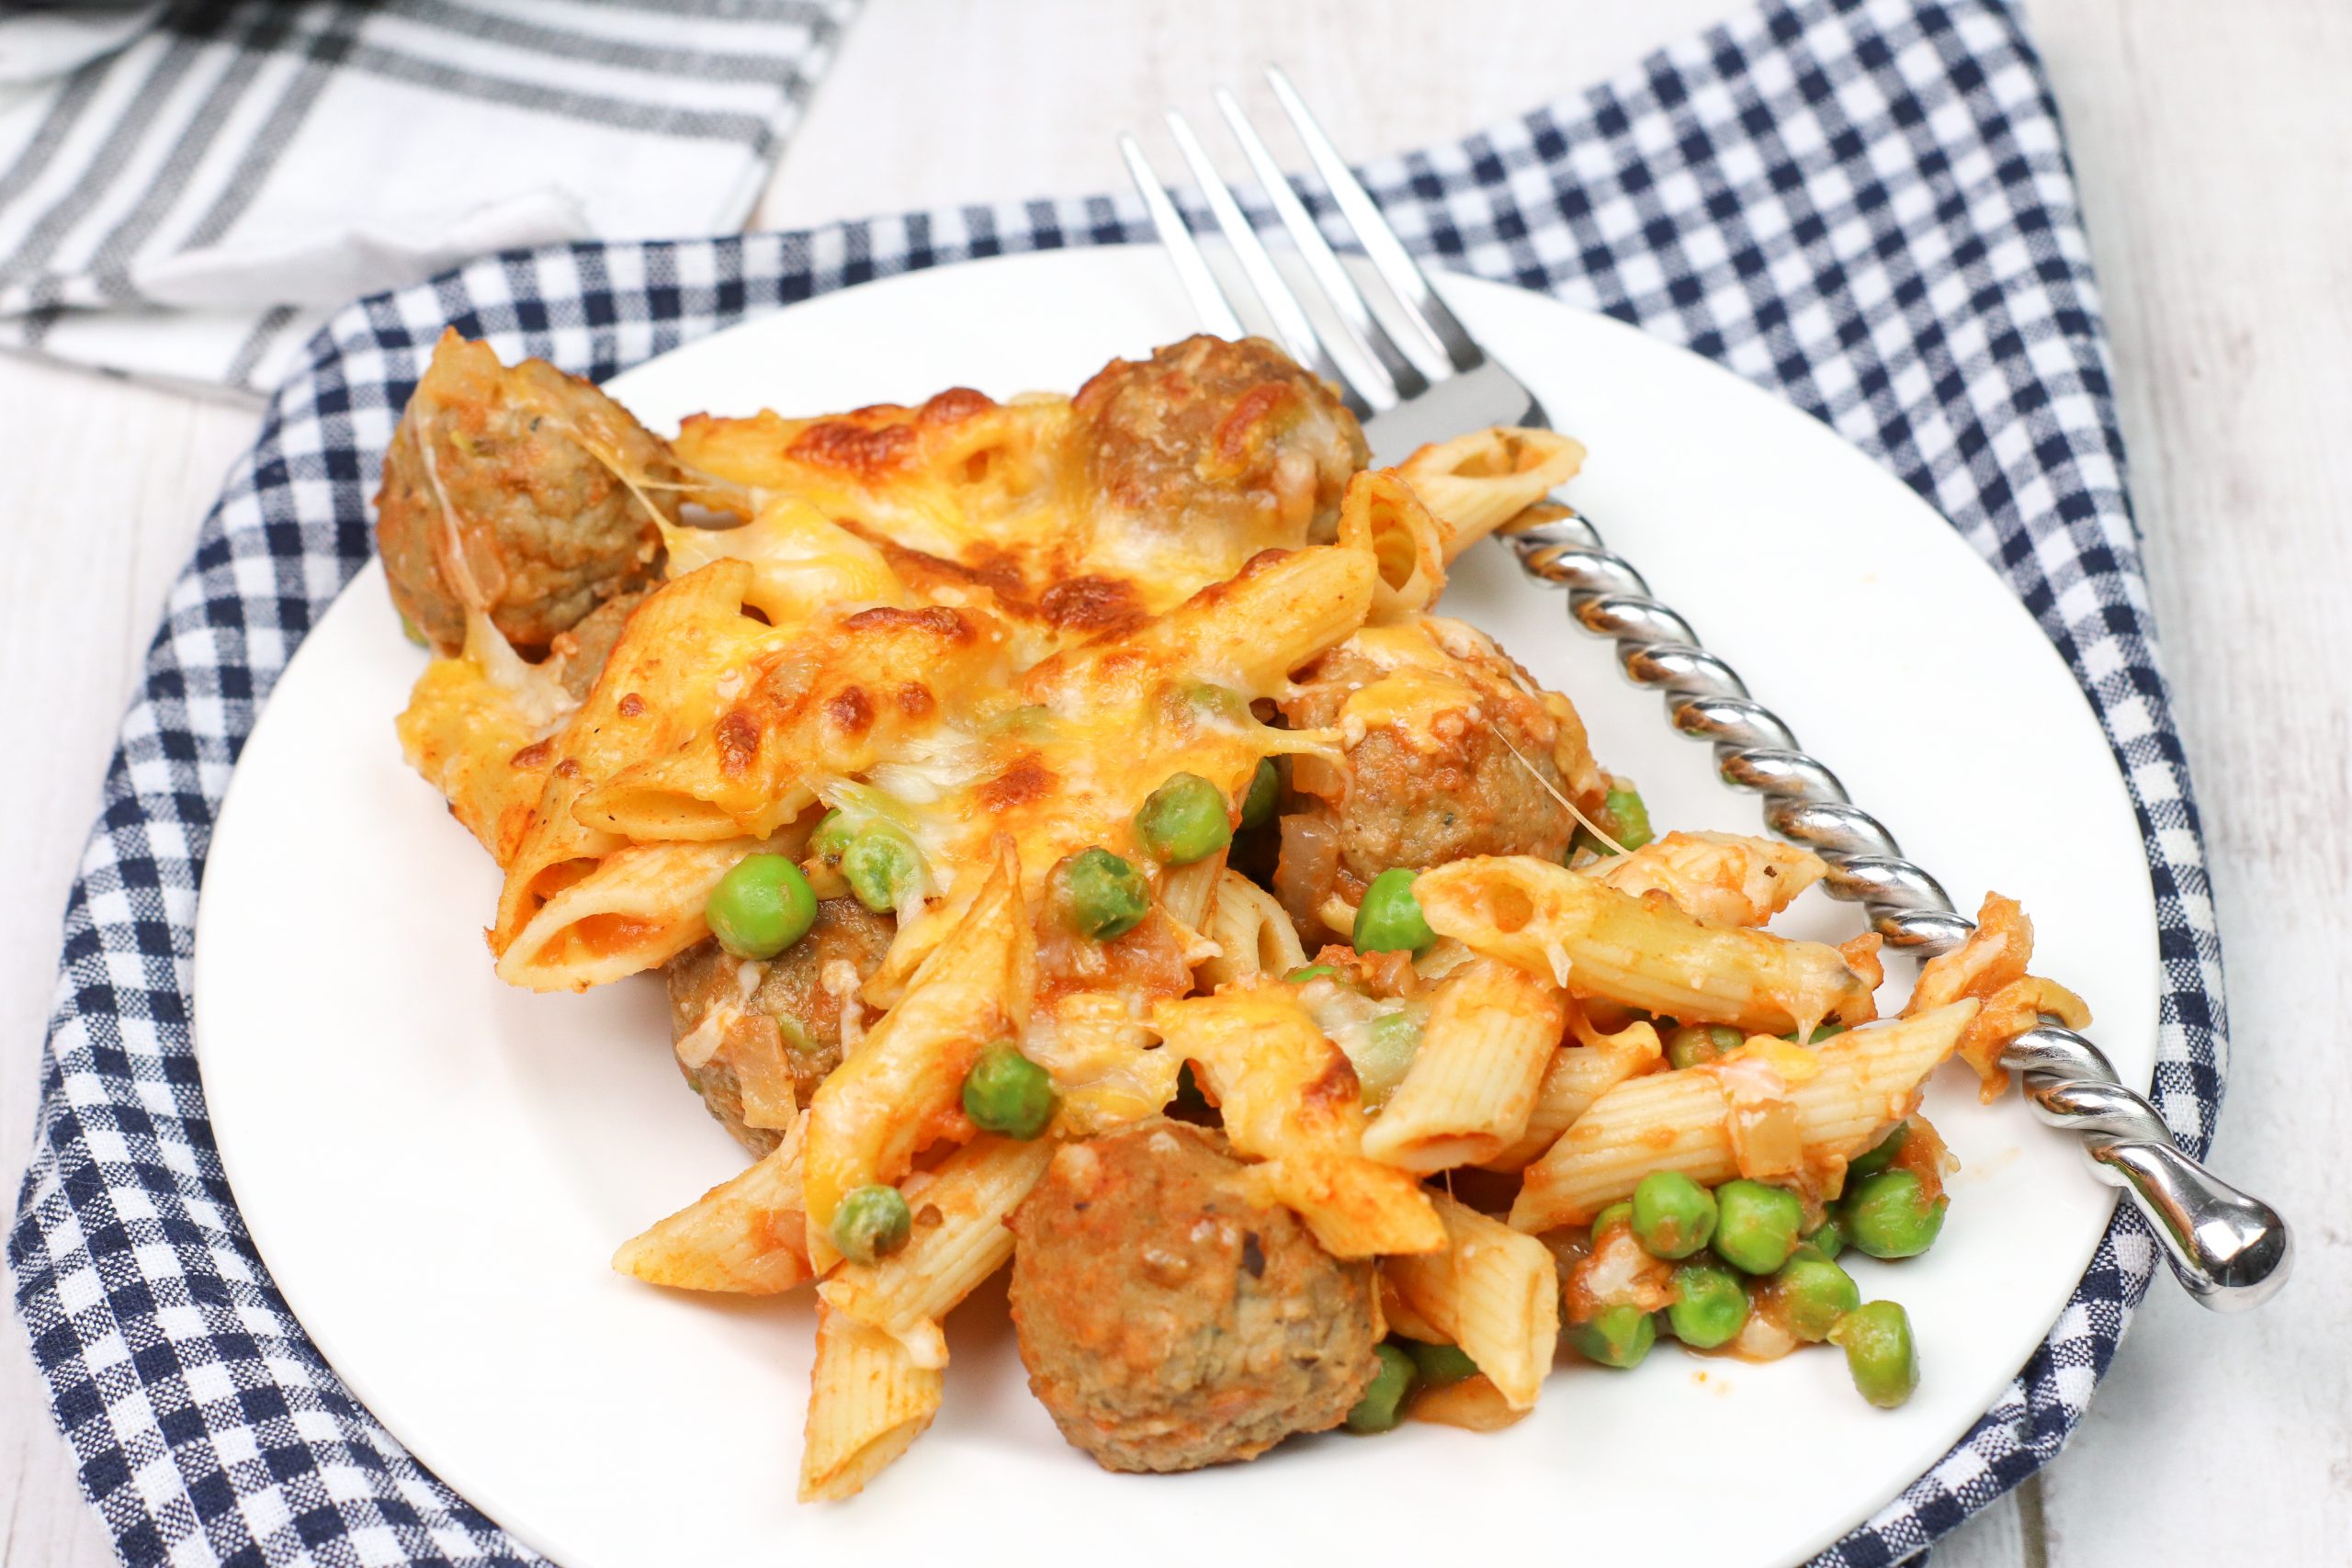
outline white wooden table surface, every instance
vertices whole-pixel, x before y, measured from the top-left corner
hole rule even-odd
[[[2337,1037],[2352,1018],[2352,545],[2339,519],[2352,472],[2352,8],[2336,0],[2030,0],[2070,131],[2114,336],[2124,423],[2167,655],[2213,853],[2238,1051],[2215,1163],[2300,1221],[2299,1278],[2281,1300],[2243,1320],[2209,1316],[2160,1280],[2082,1432],[2045,1475],[1966,1526],[1936,1557],[1951,1568],[2346,1562],[2352,1548],[2352,1231],[2335,1160],[2352,1142],[2352,1055]],[[761,221],[781,226],[969,199],[1107,190],[1120,180],[1109,137],[1166,102],[1205,111],[1207,88],[1280,58],[1309,88],[1342,145],[1362,155],[1451,137],[1569,90],[1734,7],[1731,0],[1564,6],[1539,0],[869,0],[763,203]],[[19,360],[0,360],[0,445],[8,503],[0,585],[0,689],[14,693],[18,738],[0,781],[0,836],[11,894],[0,907],[0,1174],[23,1168],[62,910],[116,728],[164,594],[226,466],[252,437],[255,412]],[[8,1568],[92,1568],[113,1561],[16,1328],[0,1329],[0,1563]],[[2020,835],[2034,833],[2030,778],[2018,781]]]

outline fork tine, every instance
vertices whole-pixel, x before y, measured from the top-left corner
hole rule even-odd
[[[1413,398],[1428,389],[1429,383],[1372,313],[1363,293],[1329,245],[1233,94],[1223,87],[1215,90],[1214,98],[1258,179],[1340,322],[1350,345],[1385,372],[1399,400]]]
[[[1170,110],[1165,117],[1170,131],[1228,244],[1232,246],[1244,273],[1294,359],[1320,377],[1338,384],[1350,406],[1360,414],[1394,406],[1397,399],[1394,384],[1371,383],[1362,387],[1336,362],[1306,310],[1279,273],[1261,240],[1182,114]]]
[[[1385,220],[1376,203],[1361,185],[1280,67],[1269,65],[1265,75],[1340,210],[1383,279],[1430,335],[1431,345],[1442,353],[1458,371],[1469,371],[1485,362],[1485,355],[1442,300]]]
[[[1149,214],[1159,238],[1170,255],[1182,286],[1208,332],[1215,335],[1237,340],[1247,335],[1246,328],[1234,311],[1178,209],[1154,173],[1138,142],[1131,134],[1122,134],[1117,141],[1132,180]]]

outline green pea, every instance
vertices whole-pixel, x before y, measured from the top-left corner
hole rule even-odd
[[[1811,1044],[1819,1044],[1845,1032],[1848,1027],[1843,1023],[1832,1021],[1816,1025],[1803,1043]],[[1792,1043],[1798,1043],[1798,1033],[1792,1031],[1779,1037]]]
[[[1218,720],[1237,726],[1249,724],[1251,720],[1249,700],[1245,694],[1234,688],[1211,682],[1198,682],[1183,688],[1180,694],[1181,700],[1191,707],[1198,717]]]
[[[1479,1369],[1474,1359],[1457,1346],[1408,1342],[1404,1348],[1414,1361],[1420,1383],[1433,1388],[1452,1385],[1479,1374]]]
[[[1910,1123],[1906,1121],[1897,1122],[1876,1145],[1849,1161],[1847,1168],[1847,1177],[1849,1181],[1884,1170],[1902,1150],[1910,1134]]]
[[[1858,1391],[1871,1405],[1892,1409],[1904,1404],[1917,1388],[1919,1378],[1918,1359],[1911,1325],[1905,1310],[1893,1302],[1879,1301],[1866,1303],[1845,1314],[1828,1337],[1844,1349],[1850,1376]]]
[[[1606,1206],[1594,1216],[1589,1228],[1591,1235],[1597,1240],[1612,1228],[1630,1225],[1632,1222],[1633,1207],[1630,1201],[1619,1201]]]
[[[1631,1224],[1642,1247],[1655,1257],[1670,1259],[1685,1258],[1706,1246],[1714,1233],[1718,1216],[1717,1201],[1708,1190],[1680,1172],[1654,1170],[1641,1179],[1632,1200]]]
[[[1859,1288],[1840,1265],[1817,1253],[1801,1249],[1764,1287],[1778,1317],[1798,1339],[1815,1344],[1826,1338],[1838,1321],[1860,1304]]]
[[[1318,978],[1338,979],[1338,972],[1332,965],[1319,964],[1298,967],[1283,976],[1283,983],[1302,986]]]
[[[1735,1339],[1745,1325],[1749,1311],[1748,1297],[1738,1275],[1710,1262],[1685,1263],[1673,1272],[1676,1299],[1667,1311],[1670,1330],[1685,1344],[1699,1349],[1715,1348]]]
[[[1941,1195],[1930,1201],[1918,1177],[1909,1170],[1884,1170],[1866,1177],[1849,1190],[1841,1211],[1841,1224],[1848,1239],[1859,1251],[1874,1258],[1892,1259],[1909,1258],[1928,1250],[1939,1234],[1949,1201]]]
[[[1042,735],[1053,722],[1053,710],[1043,705],[1025,705],[1008,710],[985,725],[983,732],[992,736],[1036,737]]]
[[[1418,1371],[1412,1357],[1394,1345],[1385,1342],[1374,1348],[1380,1365],[1365,1393],[1344,1419],[1348,1429],[1363,1435],[1389,1431],[1400,1423],[1402,1404],[1416,1382]]]
[[[1384,1105],[1408,1074],[1422,1041],[1424,1011],[1410,1008],[1373,1018],[1366,1031],[1364,1045],[1353,1061],[1363,1100],[1367,1108]]]
[[[808,841],[808,851],[811,856],[830,861],[837,864],[854,834],[850,824],[842,809],[834,808],[827,811],[818,823]]]
[[[1148,796],[1134,819],[1136,832],[1146,851],[1165,864],[1191,864],[1227,847],[1233,834],[1226,797],[1212,783],[1195,773],[1179,772]]]
[[[961,1100],[967,1115],[979,1129],[1026,1142],[1045,1133],[1057,1110],[1058,1099],[1048,1073],[1023,1055],[1011,1040],[1000,1040],[984,1047],[965,1077]]]
[[[1240,826],[1246,829],[1261,826],[1273,817],[1281,793],[1281,773],[1272,758],[1260,761],[1244,798],[1240,814]]]
[[[1110,941],[1125,933],[1141,921],[1149,909],[1150,891],[1144,874],[1129,862],[1100,847],[1091,847],[1065,859],[1057,868],[1063,910],[1070,929],[1080,936],[1098,941]]]
[[[1356,915],[1351,941],[1358,953],[1404,951],[1418,953],[1433,944],[1437,937],[1424,918],[1412,889],[1417,874],[1408,868],[1396,867],[1378,874],[1366,889]]]
[[[419,647],[427,647],[427,639],[405,613],[400,613],[399,622],[401,632],[406,640]]]
[[[1568,855],[1571,863],[1579,852],[1588,851],[1600,857],[1608,858],[1622,850],[1630,852],[1648,844],[1654,836],[1645,806],[1637,790],[1611,785],[1604,795],[1604,813],[1613,822],[1615,845],[1604,840],[1595,830],[1579,826],[1572,840]]]
[[[1622,1370],[1634,1367],[1645,1358],[1656,1341],[1656,1325],[1651,1314],[1631,1304],[1608,1307],[1590,1322],[1571,1325],[1565,1336],[1571,1347],[1587,1359],[1600,1365]]]
[[[830,1229],[834,1247],[848,1259],[867,1264],[895,1253],[904,1247],[911,1235],[911,1213],[907,1201],[895,1187],[870,1183],[849,1190],[839,1201]]]
[[[1714,1191],[1719,1212],[1713,1245],[1718,1256],[1748,1274],[1766,1275],[1776,1271],[1795,1251],[1804,1220],[1803,1203],[1794,1192],[1741,1178],[1723,1184]]]
[[[1617,825],[1616,840],[1627,851],[1638,849],[1652,841],[1654,834],[1644,800],[1638,792],[1630,787],[1611,787],[1605,793],[1604,809]]]
[[[1378,1015],[1368,1026],[1367,1033],[1371,1051],[1377,1055],[1401,1055],[1408,1058],[1417,1051],[1422,1032],[1422,1021],[1419,1015],[1409,1010]]]
[[[892,912],[919,892],[922,874],[921,855],[910,840],[897,828],[876,824],[858,831],[841,853],[841,870],[852,891],[866,908],[876,913]]]
[[[1834,1215],[1825,1216],[1821,1224],[1802,1238],[1802,1246],[1817,1251],[1825,1258],[1835,1259],[1839,1256],[1845,1246],[1843,1232]]]
[[[704,917],[722,949],[739,959],[770,960],[802,939],[811,928],[817,916],[817,900],[802,871],[784,855],[761,853],[745,856],[726,873],[707,898]]]
[[[1667,1055],[1671,1066],[1678,1069],[1710,1064],[1745,1045],[1746,1035],[1732,1025],[1680,1025],[1668,1032],[1665,1043]]]

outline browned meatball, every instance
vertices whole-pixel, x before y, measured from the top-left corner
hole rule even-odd
[[[454,654],[462,645],[468,604],[483,609],[511,644],[533,656],[608,598],[658,578],[662,541],[648,506],[675,523],[682,474],[666,446],[597,388],[536,359],[505,368],[488,346],[447,333],[441,339],[392,438],[377,502],[379,546],[396,608],[441,651]]]
[[[1148,552],[1159,542],[1224,558],[1224,574],[1261,548],[1290,548],[1333,537],[1345,481],[1368,462],[1368,450],[1356,420],[1324,384],[1261,338],[1234,342],[1201,335],[1157,350],[1147,363],[1114,360],[1087,382],[1075,398],[1080,452],[1104,507],[1103,525],[1129,531]]]
[[[1590,815],[1598,811],[1607,784],[1589,754],[1582,724],[1566,699],[1544,690],[1482,633],[1453,620],[1427,616],[1407,625],[1367,628],[1302,671],[1300,692],[1283,706],[1294,727],[1338,728],[1345,755],[1345,769],[1295,770],[1293,784],[1311,799],[1307,818],[1328,826],[1303,832],[1293,823],[1284,841],[1338,850],[1306,907],[1335,888],[1350,902],[1374,876],[1393,866],[1425,868],[1468,855],[1522,853],[1560,860],[1577,825],[1562,796]],[[1295,863],[1283,876],[1285,900],[1297,913],[1295,883],[1317,878]]]
[[[842,997],[826,984],[825,970],[844,963],[861,983],[877,969],[896,931],[892,919],[868,911],[854,897],[820,900],[816,921],[806,937],[768,964],[735,959],[709,938],[681,953],[666,966],[673,1034],[684,1073],[711,1112],[741,1145],[759,1156],[771,1151],[781,1138],[777,1130],[746,1123],[744,1077],[756,1076],[763,1084],[787,1080],[796,1103],[804,1107],[842,1056]]]
[[[1335,1261],[1287,1209],[1256,1207],[1240,1196],[1238,1163],[1214,1132],[1157,1118],[1058,1149],[1044,1179],[1010,1220],[1017,1238],[1010,1301],[1032,1387],[1069,1442],[1112,1471],[1173,1472],[1255,1457],[1294,1432],[1322,1431],[1340,1424],[1376,1372],[1375,1279],[1369,1261]]]
[[[550,648],[551,658],[559,658],[558,676],[570,696],[584,702],[617,644],[630,614],[650,595],[650,589],[628,591],[604,602],[587,615],[554,638]]]

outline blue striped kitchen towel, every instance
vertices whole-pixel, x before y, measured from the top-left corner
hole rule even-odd
[[[0,18],[0,345],[182,385],[260,397],[282,380],[318,326],[353,297],[420,281],[472,256],[552,242],[730,231],[744,225],[857,0],[163,0],[153,4],[12,8]]]

